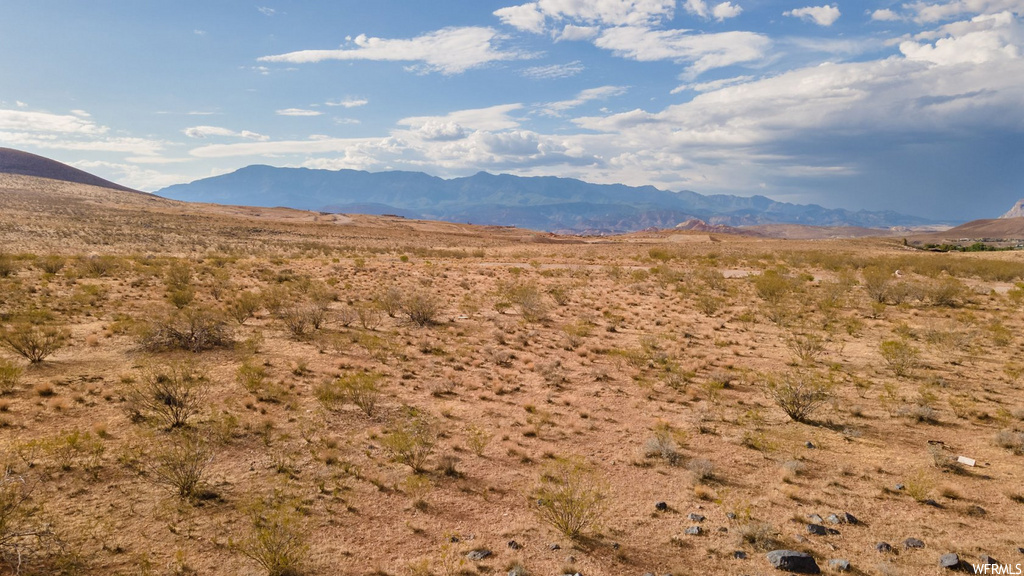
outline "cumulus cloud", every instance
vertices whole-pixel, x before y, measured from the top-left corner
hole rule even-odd
[[[304,50],[261,57],[260,62],[301,64],[335,60],[403,61],[421,63],[422,70],[450,75],[456,74],[494,62],[529,58],[528,54],[513,50],[502,50],[497,46],[502,37],[494,29],[487,27],[449,27],[408,39],[392,39],[372,37],[362,34],[351,40],[342,48],[321,50]]]
[[[784,12],[783,15],[802,19],[808,21],[813,22],[818,25],[827,27],[832,25],[842,15],[838,7],[834,6],[817,6],[800,8]]]
[[[269,140],[269,137],[258,133],[246,130],[240,131],[235,131],[227,128],[212,126],[195,126],[184,129],[183,132],[187,137],[199,139],[210,137],[231,137],[262,141]]]
[[[272,16],[276,14],[276,9],[262,6],[257,8],[258,11],[266,16]]]
[[[947,25],[933,32],[926,32],[918,35],[919,39],[939,36],[934,43],[909,41],[900,42],[899,49],[908,59],[925,61],[940,65],[961,64],[965,63],[978,64],[1000,59],[1016,59],[1021,57],[1021,45],[1024,40],[1024,28],[1016,16],[1008,11],[992,15],[979,15],[971,20]]]
[[[898,21],[904,19],[898,13],[890,9],[879,9],[871,12],[871,19],[877,21]]]
[[[56,114],[24,110],[0,109],[0,130],[6,130],[64,134],[98,135],[106,133],[108,129],[88,119],[88,114],[75,113],[69,114]]]
[[[739,16],[743,11],[742,7],[727,1],[715,5],[712,10],[712,14],[716,20],[721,21]]]
[[[455,121],[444,121],[430,120],[419,126],[417,131],[424,140],[441,141],[452,141],[461,139],[466,137],[467,133],[466,129]]]
[[[587,89],[581,91],[572,99],[550,103],[543,106],[542,113],[551,116],[559,116],[564,112],[591,101],[605,99],[624,94],[628,89],[628,87],[611,85]]]
[[[323,114],[321,111],[296,108],[290,108],[286,109],[281,109],[276,111],[276,115],[299,117],[308,117],[319,116]]]
[[[689,64],[687,71],[688,76],[696,76],[709,70],[763,59],[772,43],[767,36],[751,32],[740,31],[706,34],[694,34],[684,30],[656,30],[632,27],[620,27],[605,30],[595,43],[599,47],[610,50],[618,56],[641,61],[672,60]]]
[[[556,37],[556,40],[577,41],[592,39],[598,35],[600,30],[598,26],[579,26],[568,23]]]

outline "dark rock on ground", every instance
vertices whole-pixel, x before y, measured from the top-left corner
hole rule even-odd
[[[903,543],[904,549],[917,549],[924,548],[925,546],[924,542],[919,539],[915,538],[907,538]]]
[[[493,555],[493,553],[490,549],[483,548],[473,550],[466,554],[466,558],[472,561],[476,561],[485,559]]]
[[[884,553],[888,553],[892,551],[892,547],[889,543],[885,542],[878,542],[875,547],[877,552]]]
[[[831,559],[828,564],[830,568],[836,571],[841,572],[845,572],[850,570],[850,562],[845,559]]]
[[[789,550],[776,550],[768,553],[766,556],[772,566],[779,570],[786,570],[794,573],[809,574],[820,574],[821,571],[813,557],[805,553]]]

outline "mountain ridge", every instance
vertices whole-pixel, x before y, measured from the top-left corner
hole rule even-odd
[[[144,194],[138,191],[104,179],[87,172],[45,157],[15,149],[0,147],[0,173],[43,178],[70,182],[135,193]]]
[[[780,202],[761,196],[704,195],[690,191],[669,192],[649,185],[636,187],[622,184],[594,184],[575,179],[550,176],[527,177],[479,172],[471,176],[445,179],[419,172],[398,171],[380,172],[275,167],[264,165],[251,165],[227,174],[167,187],[156,192],[160,196],[178,200],[273,207],[277,206],[338,213],[360,207],[372,214],[395,214],[407,217],[489,225],[510,225],[548,231],[600,234],[630,232],[652,227],[671,228],[694,217],[716,226],[747,226],[782,223],[822,226],[857,226],[871,228],[925,225],[933,221],[888,211],[854,211]]]

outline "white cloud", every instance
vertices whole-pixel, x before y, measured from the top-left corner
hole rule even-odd
[[[709,14],[709,9],[705,0],[686,0],[683,7],[689,13],[704,18],[708,18]]]
[[[898,13],[890,9],[879,9],[871,12],[871,19],[877,21],[899,21],[903,19]]]
[[[597,36],[600,30],[598,26],[579,26],[571,24],[567,24],[557,36],[556,40],[576,41],[585,40],[589,40]]]
[[[732,4],[732,2],[727,1],[716,4],[712,11],[712,14],[716,20],[721,21],[739,16],[743,11],[742,7],[737,4]]]
[[[446,75],[457,74],[492,62],[522,59],[530,56],[522,52],[501,50],[496,46],[501,37],[494,29],[487,27],[449,27],[409,39],[392,39],[369,37],[363,34],[350,41],[348,47],[326,50],[305,50],[258,58],[260,62],[301,64],[333,60],[405,61],[420,62],[426,71],[435,71]]]
[[[573,77],[586,69],[578,59],[570,63],[531,67],[525,69],[521,71],[521,75],[535,80],[546,79],[555,79]]]
[[[785,16],[790,16],[813,22],[821,26],[830,26],[842,15],[838,7],[834,6],[823,6],[805,7],[787,11],[782,14]]]
[[[272,16],[276,14],[276,10],[274,8],[266,7],[257,7],[258,11],[266,16]]]
[[[406,126],[413,130],[418,130],[430,123],[453,123],[470,130],[500,131],[516,128],[520,125],[519,121],[511,117],[512,112],[522,109],[523,104],[512,104],[500,105],[484,108],[455,111],[443,116],[433,116],[411,117],[398,120],[397,125]]]
[[[359,107],[367,105],[370,102],[364,98],[346,98],[339,101],[330,101],[326,102],[326,106],[350,108]]]
[[[978,64],[1001,59],[1016,59],[1021,57],[1021,45],[1024,41],[1024,27],[1012,13],[1004,12],[998,14],[977,16],[970,21],[960,22],[947,25],[934,32],[928,32],[918,35],[918,39],[940,36],[934,43],[909,41],[900,42],[899,49],[908,59],[925,61],[940,65],[961,64],[965,63]]]
[[[136,165],[104,161],[82,161],[70,163],[75,167],[86,171],[99,173],[106,178],[133,189],[153,191],[188,180],[187,176],[142,168]]]
[[[196,126],[187,128],[183,132],[187,137],[200,139],[210,137],[234,137],[260,141],[270,140],[268,136],[246,130],[240,131],[235,131],[227,128],[212,126]]]
[[[694,77],[709,70],[738,64],[758,61],[764,58],[772,41],[766,36],[752,32],[736,31],[707,34],[693,34],[685,30],[656,30],[632,27],[619,27],[605,30],[595,43],[599,47],[610,50],[618,56],[641,61],[672,60],[689,63],[687,74]]]
[[[441,141],[449,141],[458,140],[466,137],[467,133],[466,129],[455,121],[438,121],[432,120],[420,125],[417,131],[424,140]]]
[[[504,23],[524,31],[539,33],[544,32],[547,21],[560,22],[565,21],[606,26],[646,26],[658,24],[673,17],[676,0],[538,0],[538,1],[500,9],[493,13]]]
[[[943,2],[930,2],[918,1],[905,4],[904,8],[911,10],[915,13],[915,20],[922,23],[938,22],[955,18],[965,14],[990,14],[999,12],[1008,11],[1024,14],[1024,1],[1020,0],[950,0]]]
[[[296,108],[280,109],[276,111],[276,115],[299,117],[307,117],[320,116],[324,112],[313,110]]]
[[[698,92],[708,92],[718,90],[727,86],[749,82],[756,78],[753,76],[746,75],[737,77],[721,79],[707,82],[681,85],[670,92],[674,94],[687,90],[692,90]]]
[[[624,94],[629,87],[609,85],[595,88],[586,89],[579,92],[575,98],[568,100],[560,101],[547,104],[542,107],[542,113],[552,116],[560,116],[562,112],[575,108],[589,101],[605,99]]]
[[[107,133],[108,129],[88,119],[88,112],[83,116],[80,111],[67,115],[22,110],[0,109],[0,130],[69,134],[96,135]]]

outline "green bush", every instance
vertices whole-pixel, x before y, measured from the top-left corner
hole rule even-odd
[[[209,382],[206,376],[192,364],[186,361],[150,369],[140,380],[131,382],[125,391],[126,407],[133,419],[146,419],[151,418],[167,429],[183,427],[205,407],[208,394]]]
[[[396,462],[408,465],[417,473],[424,472],[427,460],[432,453],[437,440],[437,432],[432,422],[423,415],[412,409],[407,409],[405,418],[399,422],[397,426],[384,435],[382,444]]]
[[[0,359],[0,394],[5,394],[11,392],[18,384],[23,370],[18,366],[11,362],[6,360]]]
[[[68,329],[49,325],[40,325],[29,322],[20,322],[0,331],[0,344],[24,357],[34,364],[42,362],[46,358],[61,348],[65,346],[70,337],[70,333]]]
[[[352,404],[359,407],[367,416],[372,416],[380,399],[381,393],[379,383],[383,378],[382,374],[374,372],[355,372],[335,379],[335,380],[322,383],[315,388],[314,393],[319,402],[328,410],[335,410],[344,404]]]
[[[159,448],[148,471],[150,479],[155,483],[169,488],[182,499],[192,499],[200,495],[200,490],[207,470],[213,459],[213,455],[206,442],[194,433],[179,434],[172,436]]]
[[[299,515],[295,508],[283,502],[258,503],[250,511],[250,520],[251,526],[249,535],[241,541],[231,543],[234,548],[265,570],[268,576],[298,576],[304,573],[303,567],[308,553],[307,533],[301,525]]]
[[[881,342],[879,346],[881,356],[888,367],[896,376],[900,377],[909,375],[917,364],[919,356],[919,351],[906,341],[902,340],[889,340]]]
[[[224,319],[215,311],[204,308],[186,308],[175,313],[165,319],[151,323],[141,334],[141,344],[144,349],[154,352],[181,350],[195,353],[220,347],[228,346],[231,342],[230,332]]]
[[[763,387],[765,395],[776,403],[794,421],[805,422],[816,410],[833,397],[834,385],[831,381],[818,374],[809,372],[793,372],[771,375],[766,378]]]
[[[558,459],[548,465],[542,473],[538,483],[530,494],[536,512],[541,520],[551,525],[568,538],[577,538],[586,530],[594,528],[603,516],[606,498],[606,488],[594,470],[580,459]]]

